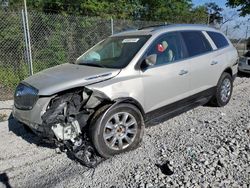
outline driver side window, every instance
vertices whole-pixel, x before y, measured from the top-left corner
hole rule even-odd
[[[178,60],[185,58],[184,47],[179,33],[175,32],[173,32],[165,34],[154,41],[147,55],[156,54],[157,56],[156,66],[157,65],[161,65],[171,63]]]

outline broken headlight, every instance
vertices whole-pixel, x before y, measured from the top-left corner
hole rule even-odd
[[[17,87],[15,92],[14,99],[14,103],[16,107],[16,108],[24,110],[31,110],[36,102],[38,98],[38,90],[30,86],[28,86],[24,84],[20,83]]]

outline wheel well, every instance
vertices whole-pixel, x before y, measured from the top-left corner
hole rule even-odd
[[[124,97],[126,98],[119,98],[115,100],[114,101],[118,103],[128,103],[133,105],[138,108],[138,109],[141,113],[144,118],[145,114],[145,113],[140,103],[134,99],[129,97]]]
[[[228,68],[225,69],[224,72],[229,73],[232,77],[233,75],[232,69],[228,67]]]
[[[88,124],[90,124],[93,119],[95,119],[96,116],[102,112],[106,111],[107,109],[111,108],[116,105],[121,103],[130,104],[134,106],[141,112],[143,119],[145,118],[145,113],[140,103],[134,99],[129,97],[124,97],[122,98],[118,98],[111,101],[104,101],[94,109],[96,109],[95,113],[93,113],[93,114],[88,120]]]

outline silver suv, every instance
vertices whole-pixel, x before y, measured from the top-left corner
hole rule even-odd
[[[154,26],[121,33],[113,35],[100,42],[80,56],[73,64],[63,64],[40,72],[22,81],[16,88],[14,103],[13,116],[19,121],[29,126],[36,134],[71,148],[72,151],[84,149],[83,145],[87,139],[99,154],[105,158],[136,148],[143,137],[143,132],[145,125],[150,125],[151,120],[165,120],[197,106],[209,103],[220,107],[226,105],[230,99],[233,87],[233,81],[238,69],[238,55],[236,50],[228,39],[220,32],[210,27],[199,25],[169,25],[165,26]]]

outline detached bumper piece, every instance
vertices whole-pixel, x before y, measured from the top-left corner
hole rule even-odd
[[[77,161],[81,164],[89,168],[94,168],[99,164],[105,160],[104,158],[100,157],[97,153],[95,149],[91,143],[88,138],[85,138],[81,145],[77,147],[72,146],[70,143],[66,142],[65,145],[67,148],[67,155],[71,158],[75,159]]]

